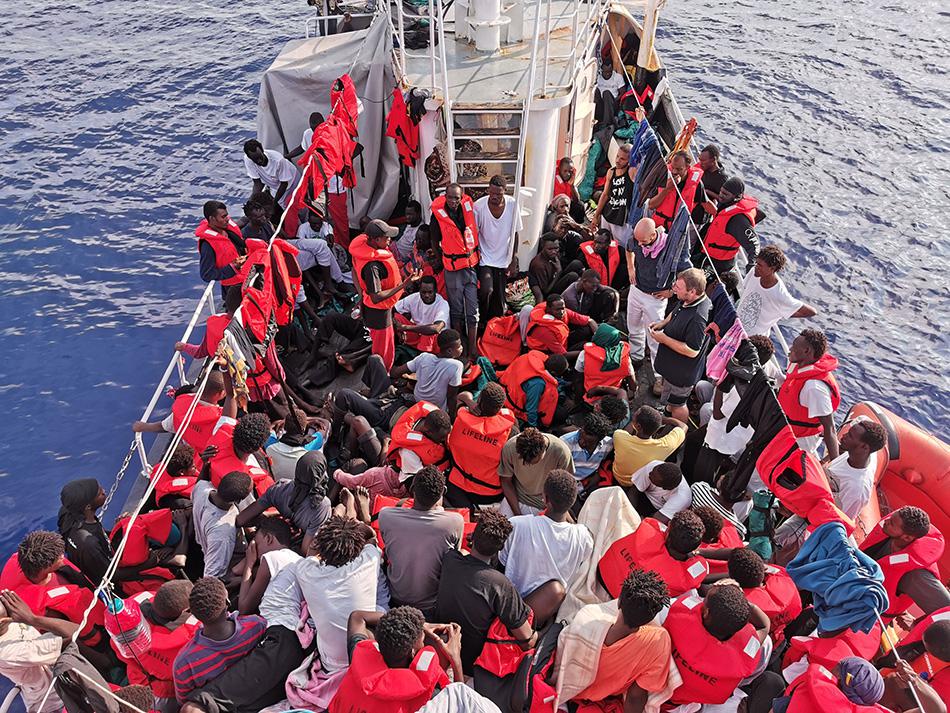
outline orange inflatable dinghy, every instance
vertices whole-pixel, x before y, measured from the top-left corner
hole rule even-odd
[[[917,506],[928,513],[934,526],[946,535],[950,535],[950,446],[937,438],[873,402],[860,402],[853,407],[839,433],[844,432],[856,417],[863,416],[882,424],[888,437],[884,450],[878,453],[878,463],[875,478],[876,487],[870,502],[859,514],[856,520],[855,538],[860,543],[883,516],[905,505]],[[950,547],[938,562],[943,582],[950,578]]]

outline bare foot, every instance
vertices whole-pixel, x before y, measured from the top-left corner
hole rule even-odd
[[[340,353],[336,353],[335,358],[338,365],[344,370],[352,374],[355,370],[355,367],[348,362],[346,360]]]
[[[370,497],[368,489],[363,486],[356,487],[356,505],[357,519],[364,522],[369,523],[371,518]]]

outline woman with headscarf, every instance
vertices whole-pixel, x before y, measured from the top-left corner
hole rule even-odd
[[[294,527],[303,533],[301,552],[306,554],[312,537],[329,517],[331,513],[330,501],[326,496],[328,485],[327,464],[323,453],[316,451],[310,451],[301,456],[296,462],[293,481],[283,480],[273,485],[255,502],[243,510],[236,519],[236,526],[241,527],[252,525],[267,509],[272,507]]]
[[[308,434],[308,420],[306,414],[298,409],[293,409],[284,422],[284,432],[279,438],[266,446],[266,452],[271,461],[273,476],[275,480],[293,480],[296,466],[300,458],[308,452],[322,450],[329,432],[330,422],[324,419],[314,419],[318,422],[319,430],[312,434]]]
[[[591,390],[601,387],[619,388],[626,382],[627,387],[635,376],[634,371],[629,355],[629,343],[617,329],[605,323],[601,323],[597,328],[591,341],[584,345],[575,365],[579,395],[590,405],[598,398],[598,393],[591,394]]]

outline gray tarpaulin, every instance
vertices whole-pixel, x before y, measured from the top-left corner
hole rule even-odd
[[[258,138],[265,147],[285,152],[299,145],[311,112],[318,111],[327,116],[330,109],[330,92],[332,81],[349,72],[363,107],[358,123],[360,142],[364,147],[361,176],[361,158],[354,159],[357,183],[348,204],[351,227],[358,227],[358,218],[364,214],[374,218],[388,218],[398,201],[399,161],[394,141],[385,136],[385,124],[395,80],[391,65],[392,36],[386,17],[380,14],[368,29],[336,35],[289,41],[263,76],[258,105]]]

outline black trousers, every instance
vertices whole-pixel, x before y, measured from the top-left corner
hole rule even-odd
[[[478,290],[478,295],[480,318],[483,323],[492,318],[501,316],[505,313],[506,303],[507,268],[480,266],[478,270],[479,285]]]

